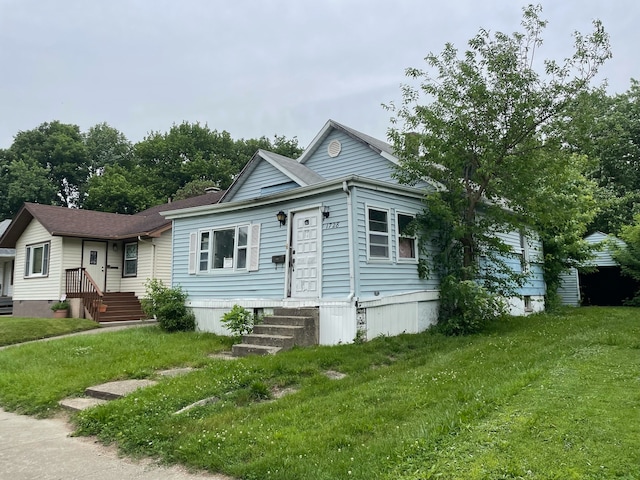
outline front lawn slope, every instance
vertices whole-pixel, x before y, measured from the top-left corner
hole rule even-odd
[[[78,434],[97,436],[106,442],[115,442],[129,455],[143,455],[248,479],[336,479],[345,478],[430,479],[569,479],[640,478],[640,323],[638,310],[621,308],[570,309],[562,314],[514,318],[495,324],[484,334],[451,339],[432,332],[377,339],[366,344],[298,349],[269,357],[249,358],[233,361],[211,359],[198,371],[168,380],[126,398],[86,412],[78,417]],[[209,403],[176,415],[179,409],[207,397]],[[336,380],[336,371],[347,376]],[[3,358],[0,351],[0,380]]]

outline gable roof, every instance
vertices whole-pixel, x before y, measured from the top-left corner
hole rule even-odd
[[[220,201],[229,201],[240,188],[262,160],[267,162],[286,176],[292,181],[303,187],[319,183],[325,180],[322,176],[295,160],[279,154],[259,149],[253,156],[243,169],[223,196]]]
[[[158,205],[133,215],[128,215],[77,209],[33,203],[25,203],[0,239],[0,247],[14,248],[17,241],[32,220],[36,219],[52,236],[60,236],[112,240],[118,240],[141,236],[149,237],[158,236],[164,231],[171,227],[171,221],[162,216],[159,212],[175,209],[186,208],[217,203],[225,192],[218,191],[166,204]]]
[[[11,257],[15,256],[15,251],[14,249],[6,248],[0,248],[0,257]],[[11,221],[10,219],[5,219],[7,220],[0,221],[0,237],[1,237],[8,227],[10,225]]]
[[[364,144],[394,163],[398,163],[398,160],[394,153],[393,147],[385,142],[370,136],[332,120],[328,120],[327,122],[298,159],[299,163],[304,164],[320,146],[322,142],[329,134],[333,130],[337,130],[342,132],[357,141]]]

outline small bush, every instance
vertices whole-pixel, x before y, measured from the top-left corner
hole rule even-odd
[[[185,303],[189,296],[179,286],[171,288],[165,286],[161,280],[153,279],[147,281],[145,285],[146,289],[146,297],[141,302],[143,310],[148,316],[156,318],[160,327],[165,331],[169,332],[182,331],[191,331],[195,330],[195,316],[191,310]]]
[[[236,304],[232,308],[231,310],[223,315],[221,322],[232,332],[234,336],[241,336],[252,332],[254,325],[261,323],[261,318],[253,314],[248,310]]]
[[[448,335],[462,335],[476,333],[482,330],[487,323],[506,314],[506,306],[504,301],[473,281],[458,281],[452,276],[448,276],[441,282],[440,299],[439,330]]]

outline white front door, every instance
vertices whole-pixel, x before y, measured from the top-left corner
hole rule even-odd
[[[105,288],[106,268],[106,260],[107,242],[101,242],[85,241],[83,244],[82,266],[86,269],[87,272],[95,282],[100,290],[104,292]]]
[[[320,292],[320,213],[318,208],[293,213],[291,251],[291,298],[319,298]]]

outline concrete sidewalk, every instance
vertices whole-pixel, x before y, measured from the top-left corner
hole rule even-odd
[[[97,443],[92,438],[70,437],[71,427],[65,420],[58,418],[40,420],[7,412],[0,409],[0,478],[15,480],[123,480],[230,480],[229,477],[206,474],[191,474],[181,467],[162,467],[148,460],[136,461],[118,457],[115,448],[105,447]]]

